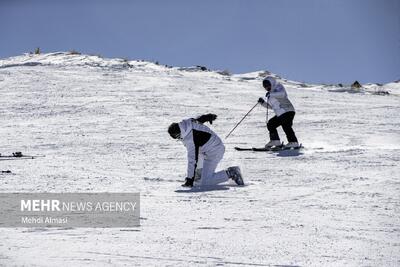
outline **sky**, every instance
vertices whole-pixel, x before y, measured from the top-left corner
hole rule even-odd
[[[0,59],[33,51],[38,47],[44,52],[67,51],[75,50],[82,53],[131,59],[143,59],[173,66],[186,66],[201,65],[212,69],[227,70],[233,73],[243,73],[261,70],[267,70],[288,79],[314,83],[350,83],[357,79],[362,83],[372,82],[385,83],[400,79],[400,0],[282,0],[278,1],[266,0],[146,0],[140,1],[128,0],[0,0]]]

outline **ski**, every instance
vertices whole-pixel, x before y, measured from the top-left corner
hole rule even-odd
[[[294,147],[294,148],[282,146],[268,147],[269,148],[263,147],[235,147],[235,150],[240,151],[245,151],[264,152],[274,152],[288,150],[298,150],[304,147],[302,145],[301,143],[298,147]]]
[[[254,149],[252,148],[246,148],[238,147],[234,147],[235,150],[242,151],[251,151]]]
[[[299,143],[299,146],[297,147],[284,147],[286,146],[282,147],[281,151],[282,150],[298,150],[304,148],[301,143],[300,145]]]
[[[277,147],[270,148],[260,147],[244,147],[246,148],[242,147],[235,147],[235,150],[240,151],[253,151],[257,152],[274,151],[280,151],[284,149]]]
[[[31,159],[35,159],[35,157],[0,157],[0,161],[13,160],[20,160]]]

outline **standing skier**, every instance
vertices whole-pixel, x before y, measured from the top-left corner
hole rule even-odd
[[[288,98],[287,93],[283,85],[279,83],[272,77],[268,77],[263,80],[263,86],[267,92],[265,96],[259,98],[258,102],[268,109],[268,107],[271,107],[276,115],[267,122],[267,127],[269,132],[270,140],[264,147],[269,148],[277,146],[281,146],[281,142],[278,134],[277,127],[282,126],[283,129],[287,137],[288,143],[285,147],[292,148],[298,148],[299,146],[298,141],[292,127],[295,114],[295,110],[292,104]]]
[[[187,175],[185,182],[182,186],[192,187],[194,182],[195,174],[199,158],[203,158],[203,164],[201,172],[200,186],[209,185],[215,185],[229,180],[229,178],[233,179],[238,185],[243,185],[243,181],[239,166],[230,167],[226,170],[215,172],[217,165],[223,157],[225,149],[221,139],[208,127],[202,124],[208,121],[211,124],[218,116],[214,114],[206,114],[194,119],[192,118],[184,120],[179,123],[173,123],[168,127],[168,132],[172,138],[182,141],[187,150],[188,165],[187,166]]]

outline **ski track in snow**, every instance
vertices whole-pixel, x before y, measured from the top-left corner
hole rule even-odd
[[[306,87],[291,81],[283,81],[297,111],[294,126],[297,136],[305,148],[299,151],[285,151],[281,153],[237,152],[233,146],[260,146],[266,143],[265,109],[258,106],[225,143],[227,150],[219,168],[240,165],[247,185],[239,188],[231,183],[202,190],[188,190],[180,187],[186,168],[185,147],[170,138],[166,130],[171,122],[207,112],[213,112],[219,115],[212,127],[223,138],[264,93],[256,74],[225,76],[212,72],[190,71],[156,65],[152,63],[54,53],[34,56],[30,54],[0,61],[0,98],[1,130],[0,152],[5,155],[17,151],[46,157],[26,160],[0,161],[0,170],[11,170],[12,174],[0,174],[0,192],[141,192],[141,227],[125,229],[73,228],[0,228],[0,265],[37,265],[41,266],[82,265],[213,266],[400,266],[400,260],[400,146],[399,83],[383,85],[392,95],[375,95],[367,90],[360,93],[334,92],[332,86],[310,85]]]

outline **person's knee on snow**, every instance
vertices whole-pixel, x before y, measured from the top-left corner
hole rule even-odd
[[[200,179],[200,185],[212,185],[224,182],[232,178],[237,184],[243,184],[243,180],[240,171],[240,169],[229,173],[225,170],[215,172],[217,166],[224,154],[225,148],[221,139],[208,127],[202,124],[207,121],[211,124],[218,116],[214,114],[206,114],[194,119],[193,118],[184,120],[179,123],[173,123],[169,126],[168,131],[169,135],[173,138],[182,141],[187,150],[188,163],[187,168],[187,175],[185,179],[185,183],[181,186],[193,187],[196,175],[196,171],[199,160],[203,155],[204,159]],[[240,182],[238,177],[240,177]]]

